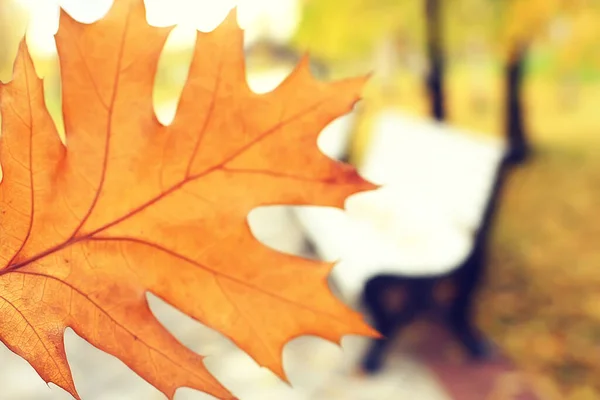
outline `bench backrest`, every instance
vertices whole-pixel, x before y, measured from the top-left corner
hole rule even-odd
[[[501,140],[484,136],[431,120],[408,116],[393,109],[379,114],[373,130],[373,136],[363,162],[359,169],[362,175],[373,182],[384,186],[385,201],[394,204],[394,214],[409,219],[417,215],[425,222],[435,216],[441,222],[460,226],[467,231],[475,232],[481,222],[490,195],[497,171],[504,154],[504,146]]]

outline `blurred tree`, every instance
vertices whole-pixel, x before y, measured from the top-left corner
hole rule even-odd
[[[444,77],[444,55],[442,39],[443,35],[442,10],[440,6],[440,0],[426,0],[427,42],[427,50],[429,62],[429,70],[427,82],[429,91],[431,114],[436,120],[443,120],[445,116]]]
[[[525,115],[521,98],[526,64],[533,44],[540,41],[559,16],[566,15],[578,31],[577,47],[582,49],[577,57],[573,57],[571,45],[562,46],[563,52],[557,52],[552,48],[553,59],[558,60],[569,69],[574,65],[591,64],[600,61],[600,52],[595,41],[589,38],[599,37],[600,25],[587,11],[599,5],[597,0],[414,0],[408,1],[380,0],[305,0],[303,7],[303,15],[294,43],[323,59],[331,61],[345,61],[369,58],[378,48],[388,52],[390,47],[380,44],[393,35],[413,47],[421,47],[429,60],[429,70],[427,81],[431,115],[437,119],[443,119],[447,113],[444,92],[444,70],[456,59],[457,49],[465,49],[465,43],[471,43],[479,49],[487,45],[503,66],[505,101],[505,131],[515,158],[524,158],[529,152],[526,130]],[[375,57],[379,60],[389,63],[390,57]]]
[[[499,7],[500,23],[497,27],[499,35],[498,48],[501,60],[505,62],[505,81],[506,101],[505,110],[506,116],[505,130],[508,141],[510,156],[514,161],[525,161],[530,151],[522,101],[523,79],[527,53],[533,42],[548,27],[550,22],[557,14],[560,9],[562,0],[492,0]]]
[[[307,0],[304,5],[302,21],[296,36],[296,45],[310,49],[311,53],[323,58],[336,61],[369,57],[373,53],[378,52],[376,59],[382,64],[393,64],[395,59],[390,53],[398,50],[397,46],[389,46],[389,42],[396,43],[424,46],[429,66],[427,81],[431,114],[435,119],[442,120],[445,116],[444,87],[445,48],[444,39],[444,15],[448,4],[439,0],[415,0],[407,1],[385,0]],[[385,65],[380,69],[388,71]]]
[[[529,145],[527,136],[525,130],[525,120],[523,114],[522,98],[523,78],[524,73],[526,48],[525,46],[517,47],[515,46],[512,50],[505,71],[506,79],[506,83],[505,128],[509,149],[509,157],[514,161],[524,161],[530,153]]]

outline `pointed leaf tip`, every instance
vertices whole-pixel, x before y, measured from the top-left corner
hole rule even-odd
[[[220,25],[224,27],[226,27],[230,29],[234,28],[237,29],[241,29],[241,28],[238,22],[238,6],[236,5],[230,9],[225,18]]]
[[[309,67],[310,65],[310,55],[308,51],[304,51],[300,57],[298,64],[304,67]]]
[[[14,77],[14,72],[18,69],[22,68],[31,69],[35,70],[32,57],[27,44],[25,36],[20,42],[18,47],[17,54],[13,66],[13,75]]]

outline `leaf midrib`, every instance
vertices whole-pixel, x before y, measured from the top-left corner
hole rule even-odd
[[[77,243],[91,239],[95,235],[104,231],[129,219],[148,208],[180,189],[187,184],[195,181],[213,172],[223,169],[225,165],[233,160],[266,138],[286,125],[301,117],[325,103],[330,98],[327,98],[316,103],[304,110],[293,115],[287,119],[278,123],[263,132],[254,139],[223,160],[219,163],[197,174],[185,178],[181,181],[152,199],[132,210],[120,217],[82,236],[73,236],[61,243],[39,253],[22,261],[8,266],[0,271],[0,276],[19,269],[52,254]]]

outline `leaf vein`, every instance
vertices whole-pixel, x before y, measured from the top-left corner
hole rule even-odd
[[[31,94],[29,80],[29,75],[26,67],[24,68],[24,72],[27,95],[28,102],[27,100],[29,115],[29,151],[28,155],[29,161],[28,166],[30,193],[30,214],[28,215],[29,219],[27,231],[18,249],[14,254],[8,263],[8,265],[12,264],[17,258],[25,247],[31,235],[35,216],[35,201],[33,171],[33,121],[31,101]],[[24,58],[26,56],[21,52],[20,57]],[[27,61],[23,60],[24,64]]]
[[[98,201],[104,185],[106,176],[110,147],[110,143],[113,120],[114,107],[119,89],[121,64],[124,55],[125,41],[128,31],[130,19],[130,12],[128,12],[119,47],[117,59],[117,63],[110,101],[108,109],[107,122],[107,129],[105,137],[104,150],[101,173],[100,180],[91,204],[81,221],[76,228],[71,237],[74,238],[79,232],[91,215]]]
[[[221,79],[222,58],[219,56],[219,65],[217,75],[215,79],[215,83],[211,95],[211,100],[202,126],[200,132],[196,141],[189,161],[186,169],[185,178],[189,178],[193,164],[193,163],[197,157],[198,151],[202,142],[204,138],[213,113],[216,105],[216,96],[220,85]]]
[[[249,282],[224,273],[218,270],[211,268],[192,259],[167,248],[158,244],[141,239],[130,237],[90,237],[88,241],[104,241],[129,242],[147,246],[181,260],[222,278],[228,279],[243,286],[247,287],[265,295],[272,297],[280,301],[293,306],[316,314],[320,314],[339,321],[339,317],[321,310],[316,310],[303,304],[294,302],[275,293],[269,292]]]
[[[0,295],[0,299],[2,300],[11,307],[22,317],[24,322],[30,327],[32,331],[38,339],[38,340],[42,345],[48,356],[51,359],[55,366],[57,371],[66,382],[71,382],[71,379],[64,376],[61,369],[56,361],[52,356],[48,348],[35,328],[31,322],[27,318],[20,309],[16,307],[13,303],[4,297],[5,296]]]
[[[166,360],[191,373],[195,376],[199,376],[202,380],[206,380],[201,375],[197,375],[196,371],[192,370],[189,370],[178,363],[163,352],[147,343],[138,336],[134,334],[122,324],[119,322],[103,308],[95,302],[87,295],[75,286],[54,276],[38,272],[18,270],[16,273],[33,276],[36,276],[54,280],[64,285],[81,296],[94,306],[96,310],[111,320],[114,324],[133,337],[137,337],[139,342],[142,342],[146,347],[163,356]]]

